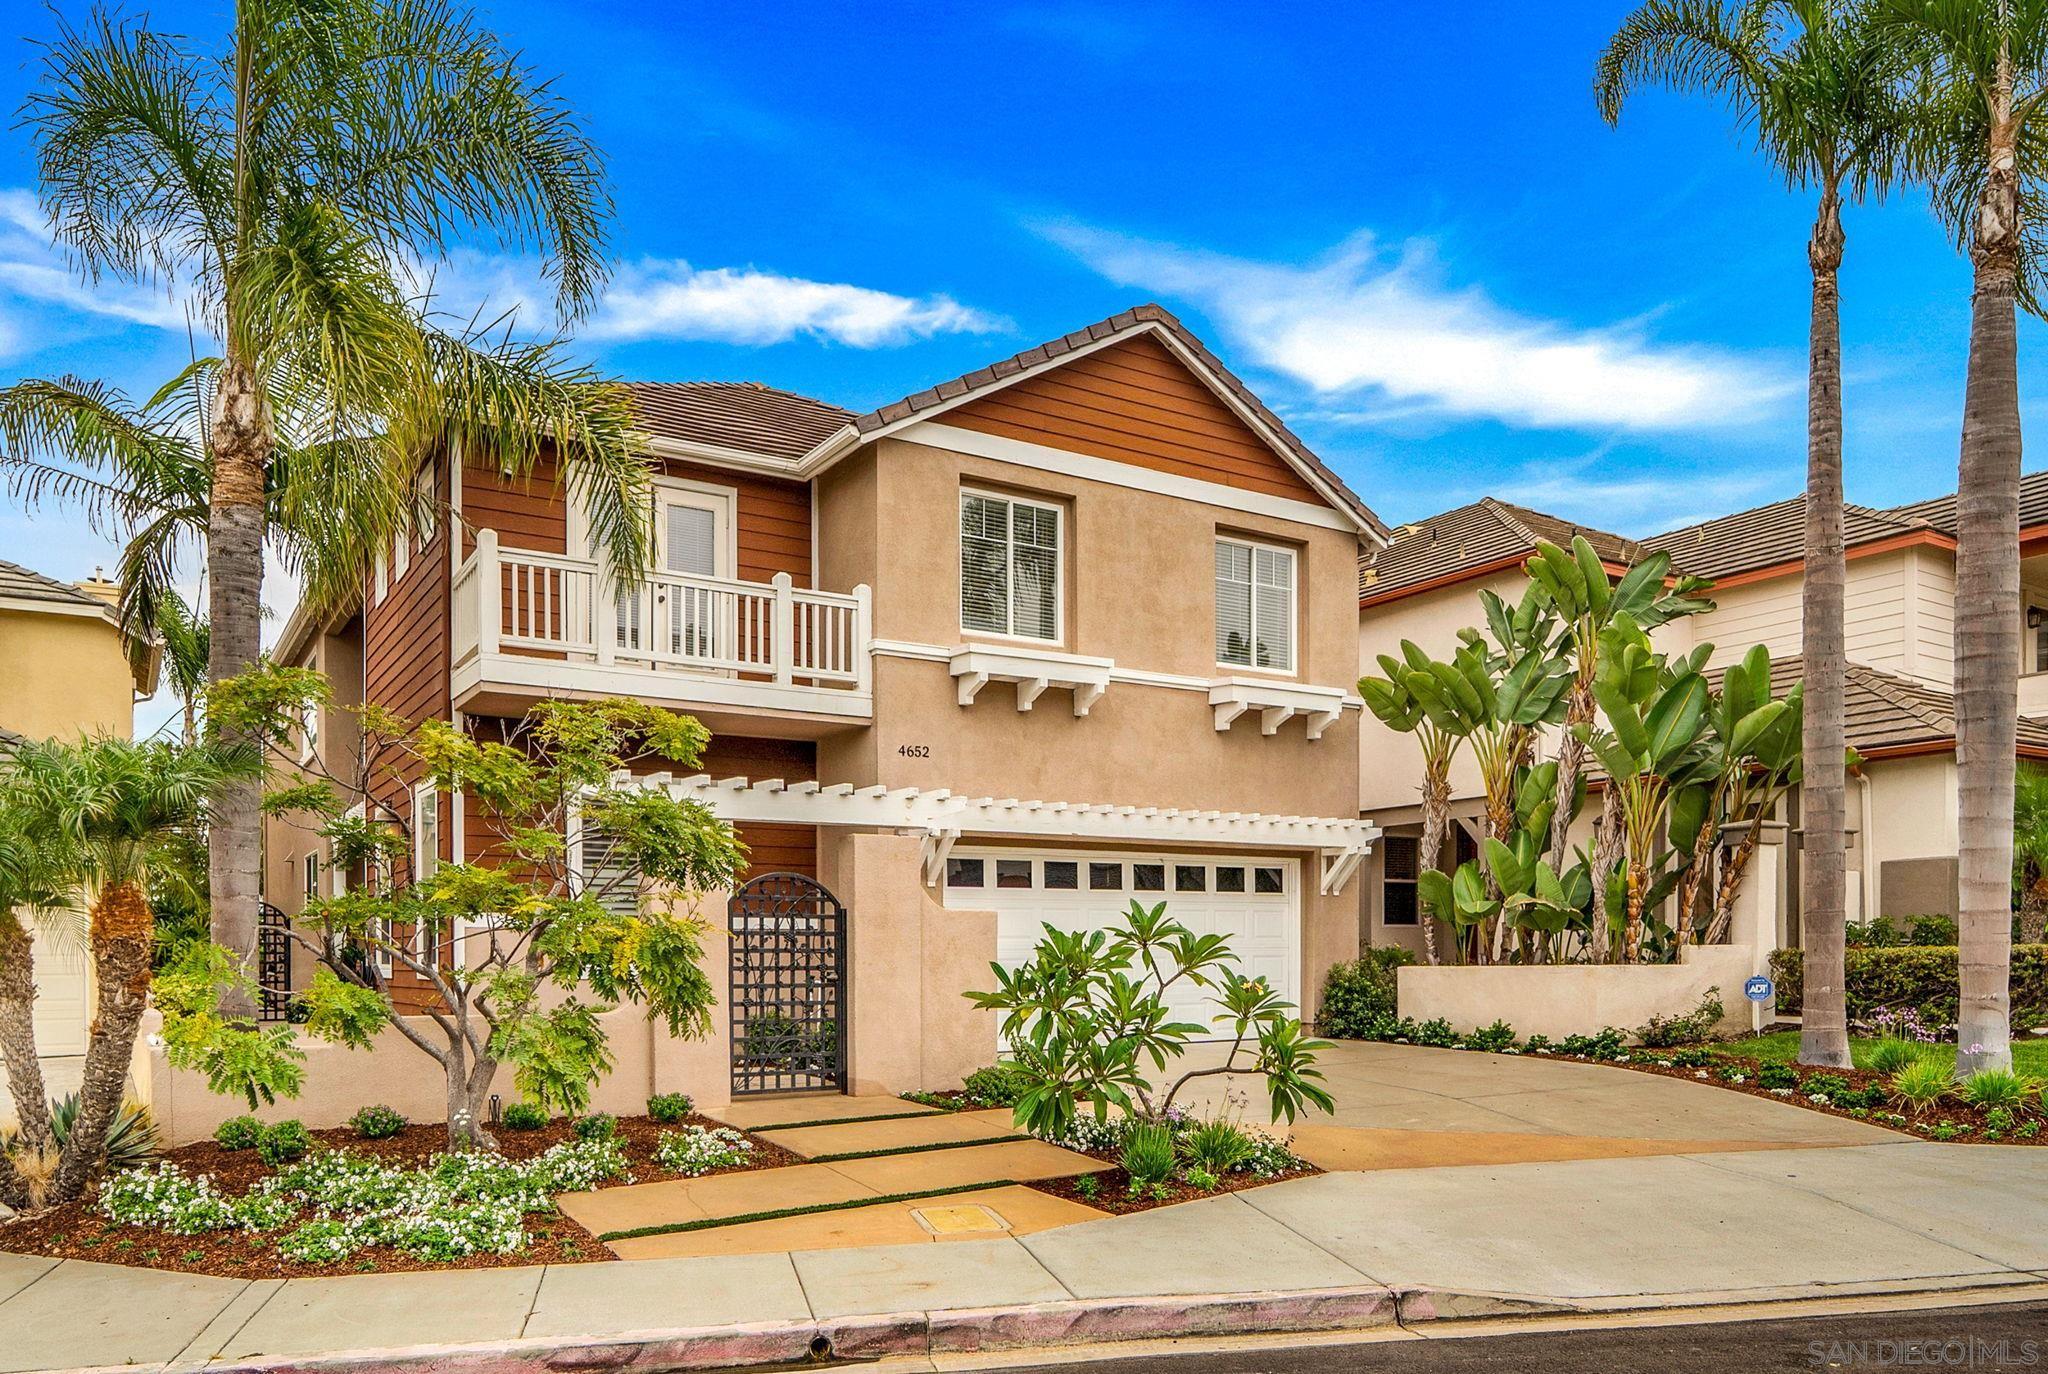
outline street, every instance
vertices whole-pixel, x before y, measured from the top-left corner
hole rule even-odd
[[[2048,1300],[1903,1312],[1875,1312],[1693,1325],[1667,1325],[1488,1336],[1470,1326],[1451,1338],[1319,1343],[1201,1353],[1163,1352],[1036,1366],[1022,1359],[1008,1368],[1055,1368],[1068,1374],[1329,1374],[1335,1371],[1386,1371],[1390,1374],[1463,1374],[1467,1371],[1513,1370],[1518,1374],[1783,1374],[1817,1370],[1946,1369],[1984,1371],[2033,1370],[2048,1365]]]

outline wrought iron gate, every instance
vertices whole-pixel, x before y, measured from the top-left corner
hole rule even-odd
[[[281,910],[265,902],[259,909],[258,945],[258,977],[261,994],[259,1020],[269,1022],[288,1020],[291,997],[291,957],[288,930],[289,920]]]
[[[813,878],[780,871],[749,880],[735,891],[729,903],[732,1094],[737,1095],[811,1089],[846,1089],[845,1034],[846,908]]]

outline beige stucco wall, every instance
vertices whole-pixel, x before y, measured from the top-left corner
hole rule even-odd
[[[1875,912],[1887,915],[1914,915],[1922,912],[1901,906],[1897,899],[1905,894],[1885,894],[1882,883],[1882,865],[1887,861],[1954,857],[1959,852],[1957,778],[1953,754],[1937,754],[1877,761],[1868,764],[1871,842],[1868,849],[1878,864]],[[1861,784],[1852,779],[1848,799],[1850,825],[1863,824]]]
[[[1743,983],[1757,968],[1756,950],[1746,945],[1690,946],[1678,965],[1584,965],[1449,967],[1404,967],[1397,972],[1399,1012],[1420,1021],[1441,1017],[1462,1033],[1505,1020],[1521,1038],[1539,1034],[1555,1039],[1572,1034],[1592,1033],[1610,1025],[1631,1031],[1656,1014],[1668,1015],[1690,1010],[1710,987],[1716,989],[1728,1017],[1723,1026],[1748,1028],[1747,1005],[1742,996]]]
[[[133,730],[133,683],[121,632],[103,616],[0,610],[0,727],[30,738],[74,737],[82,732],[130,737]]]

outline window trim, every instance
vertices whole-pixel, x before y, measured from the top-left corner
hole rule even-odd
[[[1216,546],[1230,545],[1246,549],[1252,556],[1250,589],[1251,643],[1254,648],[1247,656],[1256,659],[1258,612],[1256,554],[1261,550],[1285,555],[1289,561],[1289,660],[1285,668],[1251,663],[1231,663],[1216,656],[1216,666],[1221,670],[1268,674],[1276,677],[1299,678],[1301,674],[1301,550],[1293,545],[1217,531],[1214,542]],[[1216,594],[1218,580],[1212,573],[1212,653],[1219,638],[1221,603]]]
[[[1420,860],[1420,837],[1387,835],[1382,838],[1383,849],[1380,882],[1379,924],[1383,929],[1398,930],[1417,930],[1426,918],[1422,909],[1419,892]],[[1391,850],[1391,841],[1403,840],[1417,847],[1415,868],[1417,876],[1412,879],[1389,876],[1386,859]],[[1389,919],[1386,890],[1391,886],[1405,886],[1414,893],[1414,918],[1405,922]]]
[[[957,618],[963,637],[1021,644],[1062,647],[1066,644],[1065,600],[1066,594],[1065,567],[1069,538],[1065,507],[1056,500],[1022,495],[962,483],[955,506]],[[1006,621],[1013,627],[1006,633],[969,627],[965,624],[966,586],[964,510],[969,497],[1002,502],[1011,507],[1025,506],[1052,513],[1055,529],[1053,599],[1054,635],[1050,638],[1015,633],[1014,578],[1015,520],[1009,522],[1010,537],[1005,541],[1009,555],[1006,606]]]

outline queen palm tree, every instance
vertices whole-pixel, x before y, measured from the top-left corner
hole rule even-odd
[[[85,896],[96,1005],[79,1090],[80,1105],[46,1196],[53,1204],[75,1199],[101,1161],[106,1135],[121,1102],[152,975],[153,918],[145,881],[158,845],[202,819],[211,799],[232,782],[261,778],[261,756],[246,746],[205,745],[195,749],[101,737],[70,743],[47,741],[22,744],[5,770],[5,804],[25,834],[62,849],[63,877],[80,885]]]
[[[1805,996],[1800,1058],[1804,1063],[1849,1066],[1844,965],[1846,774],[1841,365],[1838,276],[1846,241],[1841,215],[1844,200],[1882,194],[1893,176],[1901,139],[1895,87],[1898,70],[1865,4],[1852,0],[1650,0],[1626,20],[1598,61],[1595,92],[1604,117],[1616,123],[1626,96],[1644,82],[1707,94],[1725,101],[1776,173],[1793,187],[1817,191],[1817,210],[1806,248],[1812,283],[1809,347],[1808,469],[1802,615],[1804,714],[1801,887]]]
[[[1955,625],[1959,854],[1959,990],[1957,1075],[2010,1066],[2011,884],[2022,611],[2018,527],[2021,432],[2017,370],[2016,305],[2041,314],[2033,251],[2042,227],[2033,221],[2048,168],[2048,8],[2012,0],[1880,0],[1879,12],[1889,35],[1908,49],[1922,78],[1914,128],[1915,170],[1929,181],[1936,210],[1972,263],[1974,279],[1957,494],[1957,604],[1971,609]]]
[[[593,537],[623,567],[645,563],[644,474],[629,458],[627,405],[615,388],[568,385],[550,343],[480,347],[471,332],[442,328],[411,270],[479,234],[540,255],[562,322],[578,319],[602,287],[607,199],[600,157],[557,93],[448,0],[236,0],[230,29],[211,50],[99,10],[43,46],[41,81],[22,111],[37,151],[39,197],[56,235],[88,282],[110,277],[173,287],[221,352],[192,368],[204,410],[176,440],[203,453],[204,483],[178,489],[185,521],[203,506],[213,682],[241,673],[258,660],[264,544],[279,504],[288,523],[352,539],[307,582],[315,600],[359,584],[369,550],[405,524],[409,485],[421,461],[449,447],[523,471],[551,446],[580,459]],[[216,806],[210,877],[212,920],[220,942],[247,955],[254,947],[259,857],[258,785],[234,783]],[[89,466],[142,468],[163,458],[163,432],[110,423],[92,396],[29,392],[27,425]],[[378,498],[342,505],[323,484],[346,474]],[[272,471],[281,462],[301,470],[281,482]]]

